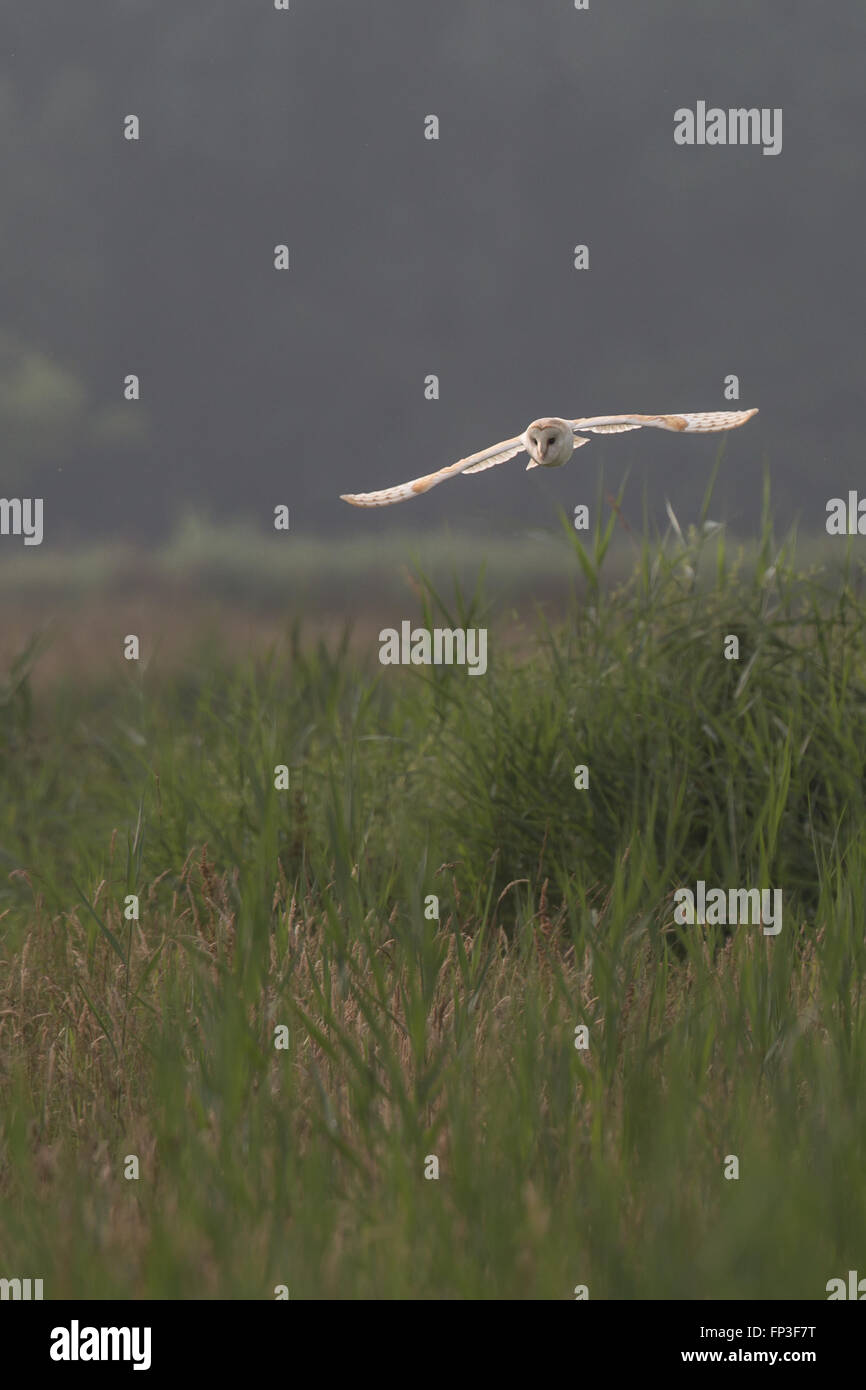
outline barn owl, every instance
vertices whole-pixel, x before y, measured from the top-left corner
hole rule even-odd
[[[580,432],[599,433],[614,433],[648,427],[680,432],[718,432],[742,426],[757,413],[757,409],[741,411],[656,415],[609,415],[572,419],[546,417],[533,421],[522,434],[501,442],[432,473],[393,487],[367,493],[341,495],[341,499],[355,506],[382,506],[400,502],[424,493],[456,474],[479,472],[505,462],[524,450],[531,456],[526,468],[563,466],[575,449],[591,441]]]

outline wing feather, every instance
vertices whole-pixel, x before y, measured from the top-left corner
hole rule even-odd
[[[480,472],[503,463],[513,457],[524,449],[523,443],[519,441],[514,445],[494,454],[488,459],[471,464],[462,470],[464,475]]]
[[[592,426],[582,426],[583,429],[593,433],[615,433],[633,430],[640,428],[641,426],[629,423],[609,423]]]
[[[447,479],[464,472],[477,472],[504,462],[525,448],[519,435],[459,460],[435,472],[393,487],[369,493],[341,495],[341,499],[355,506],[380,506],[393,504],[423,494]]]
[[[757,413],[757,408],[746,411],[730,411],[653,415],[619,415],[575,418],[569,422],[574,431],[609,432],[647,427],[657,428],[679,432],[717,432],[740,427]]]

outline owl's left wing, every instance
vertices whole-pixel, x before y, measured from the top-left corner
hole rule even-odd
[[[678,432],[717,432],[739,427],[758,413],[757,408],[745,411],[729,411],[656,415],[618,415],[587,417],[570,420],[569,424],[574,432],[613,433],[645,427],[653,427]]]
[[[423,494],[447,479],[460,473],[481,471],[506,461],[525,448],[521,436],[516,436],[453,463],[435,472],[393,487],[373,492],[341,495],[341,499],[355,506],[380,506],[392,504]]]

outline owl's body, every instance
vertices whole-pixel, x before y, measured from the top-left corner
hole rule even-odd
[[[739,427],[757,413],[756,409],[745,411],[711,412],[662,415],[627,415],[584,417],[571,420],[558,417],[542,417],[532,422],[523,433],[462,459],[435,472],[394,487],[370,493],[342,495],[342,499],[355,506],[379,506],[392,504],[424,493],[445,480],[460,473],[480,472],[504,462],[523,450],[531,456],[526,469],[537,467],[559,467],[567,463],[575,449],[591,441],[582,433],[616,433],[648,427],[680,432],[717,432]]]

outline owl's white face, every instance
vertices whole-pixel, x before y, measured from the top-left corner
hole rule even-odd
[[[564,465],[570,458],[574,449],[574,434],[569,422],[557,417],[545,417],[532,422],[527,428],[522,437],[522,442],[533,461],[540,467],[556,467]]]

